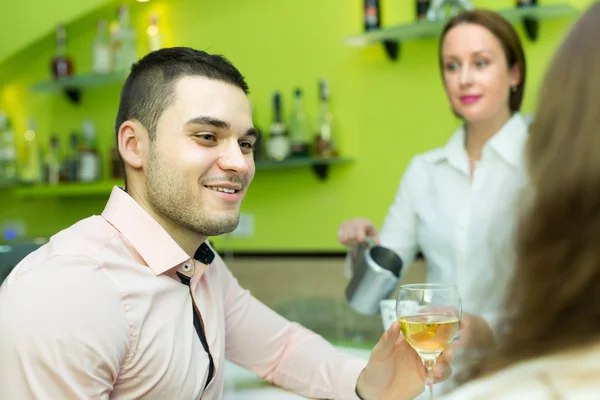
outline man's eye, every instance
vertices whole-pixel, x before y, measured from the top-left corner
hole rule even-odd
[[[206,133],[198,133],[200,134],[196,134],[193,136],[199,139],[210,141],[212,141],[216,140],[215,136],[214,134]]]
[[[239,144],[241,149],[244,154],[247,154],[253,152],[255,147],[253,143],[249,142],[240,142]]]

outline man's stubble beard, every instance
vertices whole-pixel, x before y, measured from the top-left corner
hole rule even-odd
[[[187,187],[185,180],[180,178],[175,174],[169,176],[169,167],[157,155],[152,146],[149,155],[148,170],[146,178],[146,195],[149,203],[155,212],[179,226],[205,237],[216,236],[231,232],[237,228],[240,219],[239,210],[219,217],[204,209],[197,195],[193,194],[193,189]]]

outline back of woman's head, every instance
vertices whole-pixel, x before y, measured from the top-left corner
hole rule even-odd
[[[509,331],[500,345],[498,352],[490,355],[476,375],[501,368],[520,360],[581,346],[600,339],[600,44],[600,3],[595,3],[579,20],[563,42],[549,68],[539,95],[538,104],[527,147],[527,154],[531,191],[530,203],[521,220],[517,240],[517,262],[515,275],[507,300],[507,310],[512,317],[508,322]]]

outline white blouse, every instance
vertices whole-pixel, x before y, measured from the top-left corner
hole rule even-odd
[[[481,160],[477,163],[472,178],[469,172],[469,159],[465,147],[465,130],[461,127],[456,131],[445,146],[414,157],[401,180],[395,199],[390,207],[380,232],[381,244],[394,250],[404,262],[403,275],[408,270],[418,252],[422,252],[427,261],[429,283],[451,283],[457,286],[463,302],[463,311],[480,315],[494,328],[512,269],[512,232],[517,215],[518,195],[526,182],[523,152],[528,130],[528,120],[517,113],[483,146]]]

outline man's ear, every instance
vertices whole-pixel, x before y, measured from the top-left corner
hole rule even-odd
[[[143,167],[147,156],[148,144],[148,140],[149,140],[147,131],[138,121],[127,120],[120,126],[118,134],[118,150],[126,166],[128,166],[133,169],[139,169]]]

